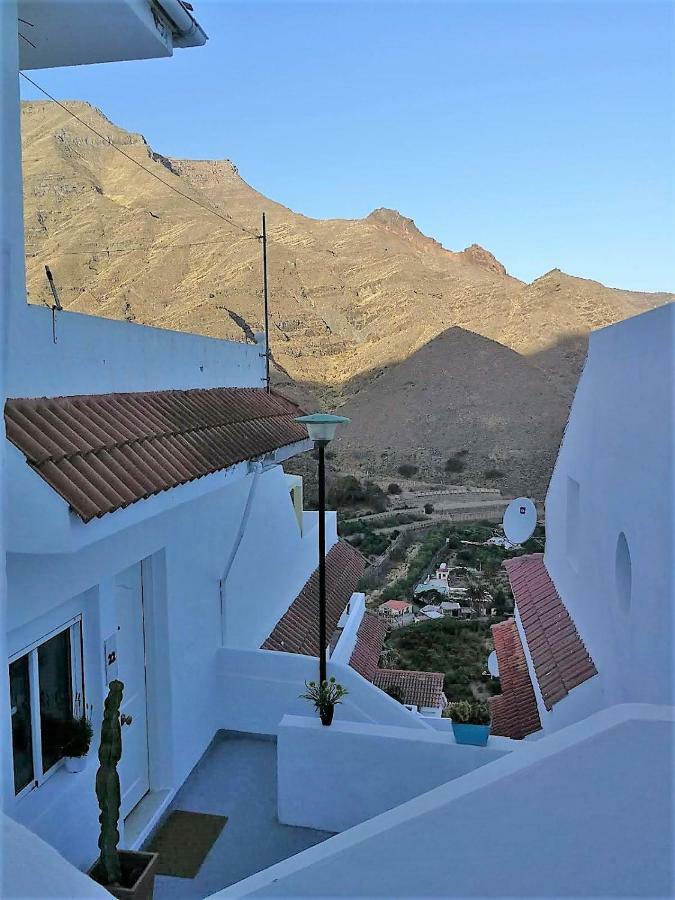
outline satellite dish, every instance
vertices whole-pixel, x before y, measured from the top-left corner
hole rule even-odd
[[[527,498],[521,497],[513,500],[506,509],[503,520],[503,527],[506,538],[514,544],[521,544],[531,538],[537,523],[537,512],[534,502]]]

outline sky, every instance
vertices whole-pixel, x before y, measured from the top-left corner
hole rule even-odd
[[[529,282],[553,268],[629,290],[675,291],[674,112],[674,6],[671,2],[620,2],[584,0],[525,2],[414,2],[282,2],[193,0],[196,16],[210,37],[206,47],[176,51],[174,58],[31,72],[30,76],[58,99],[84,99],[94,104],[119,126],[142,133],[156,151],[172,157],[233,160],[243,178],[264,194],[298,212],[317,218],[359,218],[379,207],[391,207],[414,219],[419,228],[455,251],[475,242],[489,249],[517,277]],[[32,100],[41,95],[23,82],[21,95]]]

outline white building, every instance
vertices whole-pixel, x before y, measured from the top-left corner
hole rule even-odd
[[[298,694],[316,673],[316,516],[299,509],[297,480],[286,477],[279,463],[310,447],[289,403],[261,390],[265,346],[228,343],[66,313],[56,313],[57,342],[52,337],[52,311],[25,305],[18,96],[19,18],[31,23],[31,45],[21,42],[22,66],[39,67],[170,55],[174,45],[200,45],[205,34],[178,0],[96,0],[87,4],[4,1],[0,6],[2,51],[1,366],[7,440],[3,440],[0,639],[8,664],[0,669],[0,776],[4,813],[21,826],[2,827],[4,888],[35,897],[87,895],[83,870],[96,858],[97,818],[93,759],[79,776],[65,772],[50,731],[81,692],[93,707],[96,729],[107,681],[116,675],[125,682],[122,846],[139,847],[220,730],[274,739],[276,817],[280,823],[338,833],[212,896],[327,896],[339,885],[342,896],[668,896],[672,894],[673,588],[672,581],[673,307],[662,308],[594,334],[547,499],[547,553],[509,561],[517,617],[494,627],[502,695],[493,700],[493,734],[484,748],[456,744],[449,721],[438,716],[443,673],[421,673],[434,696],[420,695],[414,713],[385,693],[387,680],[415,675],[377,668],[383,626],[354,591],[361,563],[354,551],[337,541],[334,515],[327,520],[331,624],[329,672],[349,690],[331,728],[324,728]],[[276,575],[261,593],[256,573],[263,564]],[[415,853],[391,854],[391,846],[415,846]]]

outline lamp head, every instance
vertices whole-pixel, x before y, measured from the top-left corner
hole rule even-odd
[[[294,421],[304,424],[307,428],[310,440],[316,443],[327,443],[333,439],[336,429],[339,424],[346,424],[351,420],[347,417],[320,413],[316,413],[311,415],[296,417]]]

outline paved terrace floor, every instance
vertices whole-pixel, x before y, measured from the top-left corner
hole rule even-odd
[[[179,900],[205,897],[332,836],[327,832],[281,825],[276,818],[276,744],[270,741],[219,733],[176,796],[170,808],[228,816],[228,820],[194,880],[157,875],[154,894],[155,900]]]

